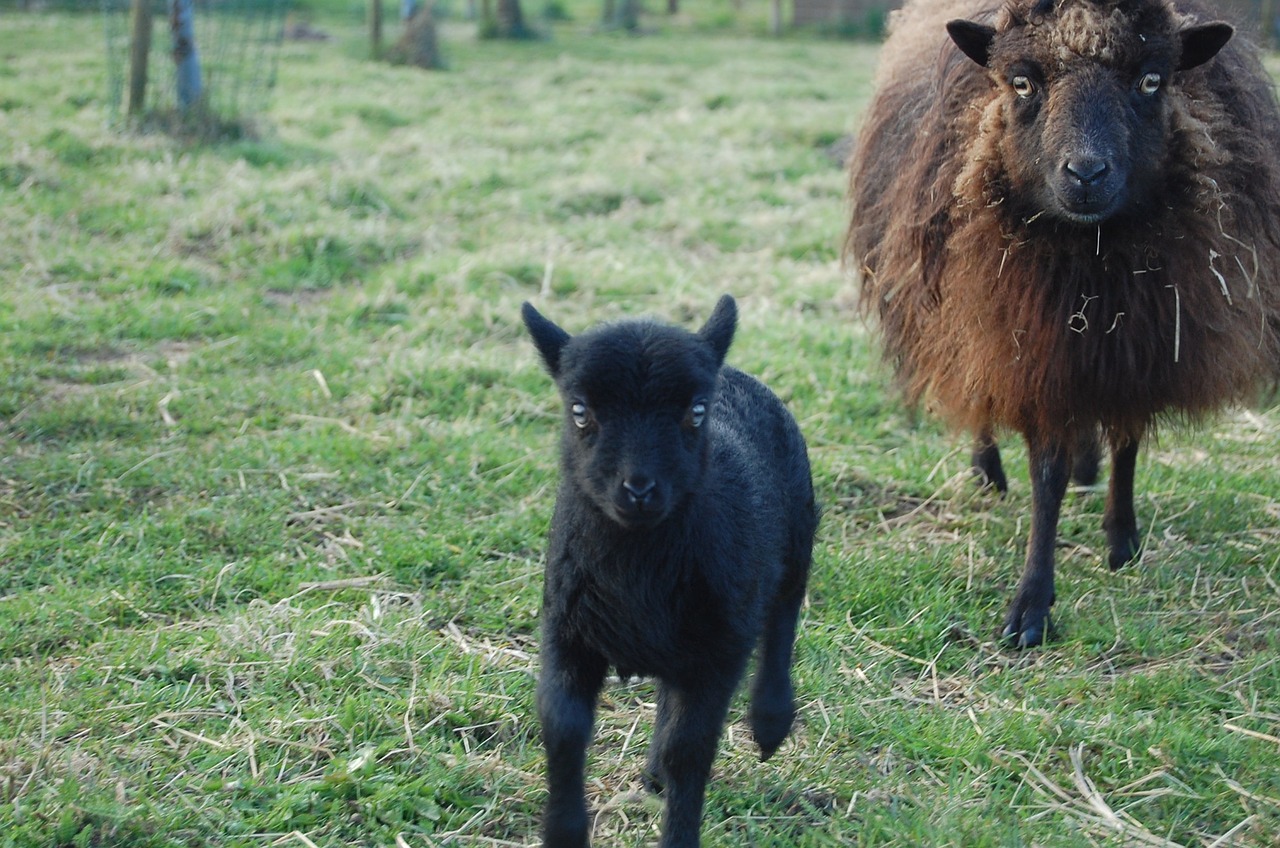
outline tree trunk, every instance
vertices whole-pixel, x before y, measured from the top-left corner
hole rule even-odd
[[[128,116],[138,116],[145,106],[149,55],[152,27],[152,14],[149,0],[132,0],[130,48],[129,81],[127,112]]]
[[[382,48],[382,0],[369,0],[368,15],[371,54],[375,58],[380,56]]]
[[[679,13],[679,0],[668,0],[667,5],[667,11],[669,15],[675,15]]]
[[[782,35],[782,0],[772,0],[771,4],[770,27],[771,36],[778,37]]]
[[[638,21],[640,0],[617,0],[616,6],[617,14],[612,24],[628,32],[636,32],[639,27]]]
[[[423,3],[407,23],[401,36],[393,50],[393,60],[425,69],[436,69],[444,67],[439,50],[435,25],[430,3]]]
[[[497,0],[497,26],[496,35],[501,38],[527,38],[531,33],[526,26],[519,0]]]
[[[170,25],[172,40],[172,52],[175,64],[175,73],[178,107],[183,111],[189,110],[200,101],[203,93],[200,60],[196,45],[194,29],[194,9],[193,0],[170,0]]]

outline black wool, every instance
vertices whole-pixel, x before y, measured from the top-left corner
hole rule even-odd
[[[774,753],[790,730],[795,714],[790,673],[792,649],[818,518],[805,442],[794,419],[775,395],[756,379],[723,364],[736,328],[736,302],[726,295],[697,334],[643,319],[616,323],[571,336],[525,303],[523,319],[563,399],[561,477],[549,539],[542,611],[541,671],[536,699],[548,764],[549,795],[542,829],[546,848],[579,848],[590,843],[583,780],[595,702],[608,670],[657,678],[657,722],[645,769],[648,783],[666,795],[661,848],[697,846],[706,783],[730,702],[757,642],[761,648],[751,691],[750,724],[763,760]]]

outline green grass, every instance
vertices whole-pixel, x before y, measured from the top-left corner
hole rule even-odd
[[[724,291],[738,296],[743,319],[731,362],[762,376],[790,402],[808,437],[825,514],[794,668],[802,711],[794,741],[760,766],[735,705],[709,794],[704,828],[707,846],[906,846],[1273,845],[1280,828],[1280,482],[1280,408],[1228,413],[1201,432],[1167,432],[1142,457],[1138,504],[1148,550],[1141,565],[1113,574],[1104,567],[1099,493],[1071,496],[1063,518],[1056,642],[1020,655],[995,644],[995,627],[1019,572],[1030,501],[1022,452],[1010,441],[1011,494],[1002,501],[971,491],[964,441],[900,406],[856,311],[854,284],[838,269],[845,181],[825,149],[855,126],[869,92],[874,46],[755,36],[755,24],[705,35],[720,7],[670,21],[652,15],[641,39],[593,32],[596,7],[580,4],[540,42],[484,43],[455,15],[441,29],[449,71],[429,74],[367,62],[358,7],[313,3],[331,42],[285,44],[274,101],[258,137],[205,146],[110,131],[98,18],[6,14],[0,37],[0,615],[0,846],[533,845],[544,790],[533,704],[541,559],[556,477],[556,398],[517,319],[525,298],[569,328],[646,312],[695,326]],[[639,795],[639,772],[654,710],[650,684],[611,685],[603,696],[589,782],[599,846],[641,846],[656,839],[659,807]]]

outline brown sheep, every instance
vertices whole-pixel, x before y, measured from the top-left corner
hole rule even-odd
[[[1162,420],[1190,421],[1250,397],[1280,370],[1280,107],[1254,49],[1188,1],[1171,0],[913,0],[892,18],[874,97],[849,166],[852,214],[845,245],[846,262],[861,272],[863,305],[879,322],[886,350],[908,397],[976,435],[975,470],[1001,491],[1006,486],[993,431],[1017,430],[1030,447],[1033,517],[1023,576],[1004,620],[1002,635],[1022,647],[1040,644],[1050,627],[1056,526],[1074,459],[1078,477],[1096,471],[1098,432],[1109,442],[1112,466],[1104,520],[1112,569],[1138,557],[1140,540],[1133,508],[1134,469],[1140,442]]]

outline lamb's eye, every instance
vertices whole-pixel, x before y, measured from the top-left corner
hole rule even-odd
[[[1155,94],[1160,88],[1163,81],[1160,74],[1152,72],[1144,74],[1140,79],[1138,85],[1138,90],[1144,95],[1150,96]]]
[[[1011,80],[1011,86],[1017,95],[1022,98],[1027,98],[1032,96],[1036,90],[1035,84],[1026,75],[1016,75]]]
[[[703,401],[697,401],[691,407],[689,413],[689,420],[691,425],[696,428],[701,426],[705,418],[706,412],[706,403]]]
[[[571,414],[575,425],[580,429],[584,429],[588,426],[589,420],[589,414],[586,405],[580,402],[574,402],[570,408]]]

